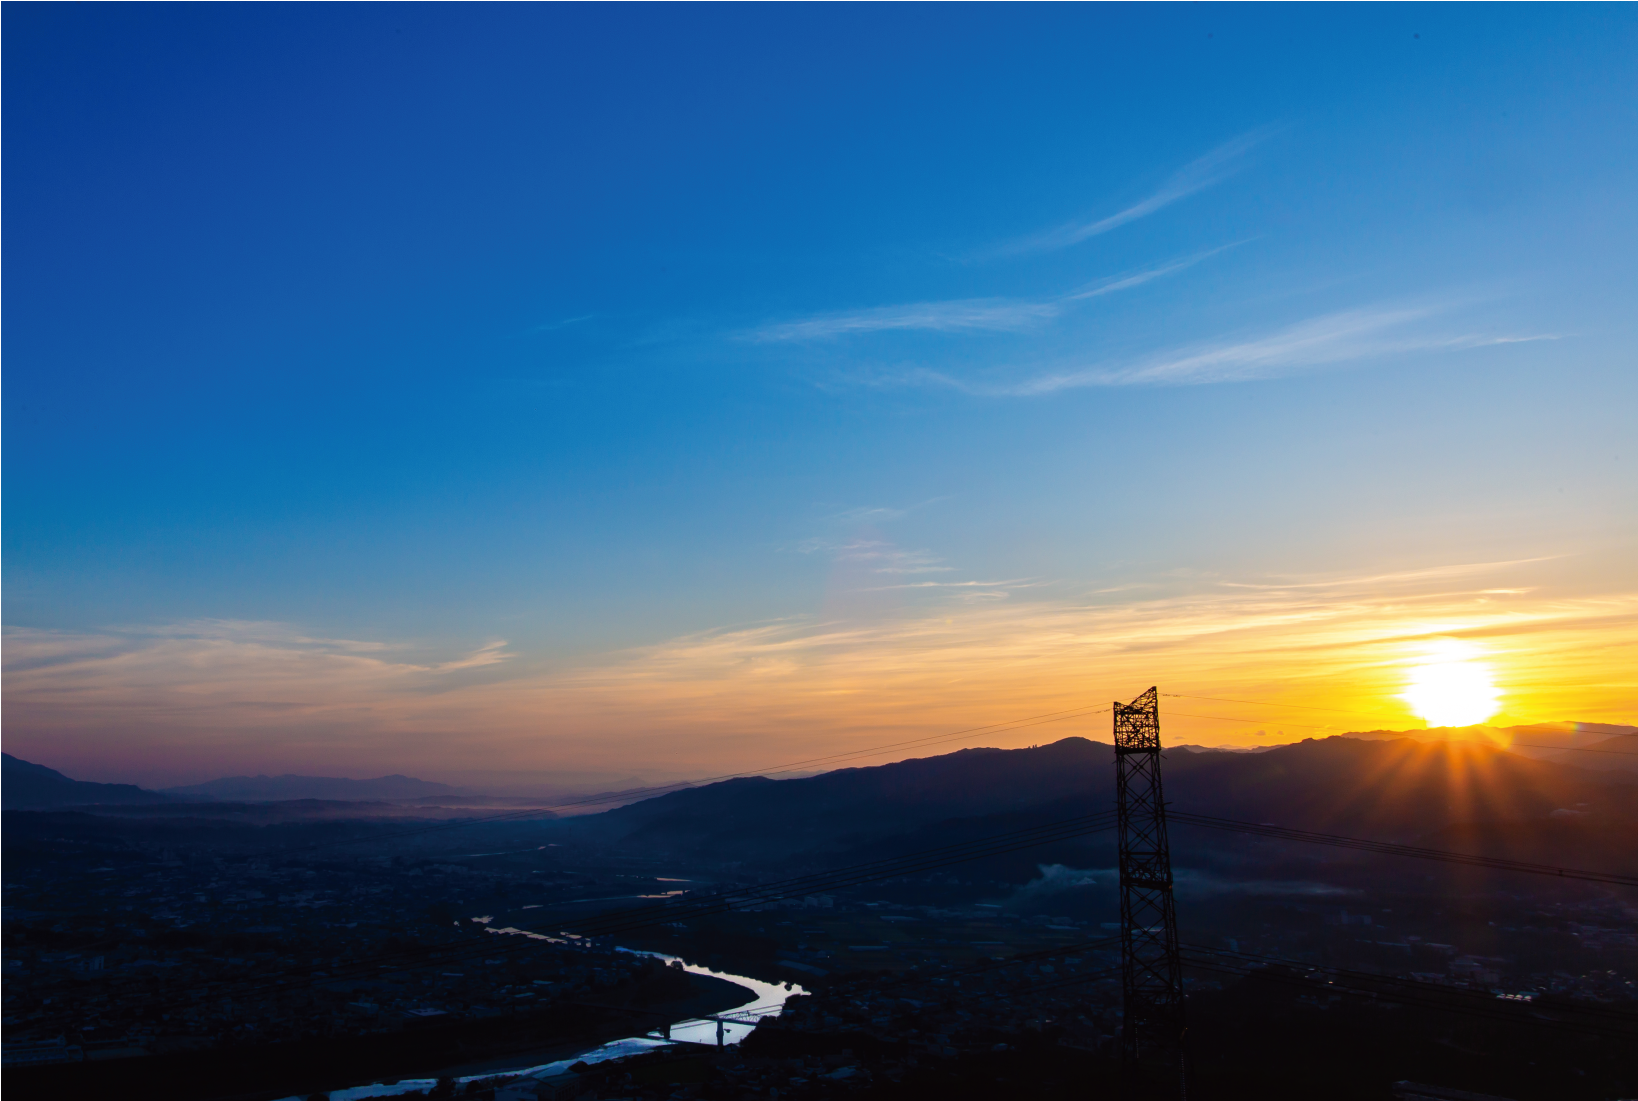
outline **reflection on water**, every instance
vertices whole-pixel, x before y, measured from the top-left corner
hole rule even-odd
[[[576,1062],[596,1063],[639,1053],[676,1042],[717,1044],[719,1025],[718,1020],[688,1019],[672,1024],[668,1041],[657,1032],[615,1040],[562,1060],[460,1077],[455,1080],[464,1088],[467,1083],[524,1076],[541,1079],[565,1072]],[[677,961],[690,973],[723,979],[752,990],[754,997],[738,1006],[720,1013],[723,1044],[738,1044],[753,1030],[759,1017],[778,1016],[787,998],[807,992],[797,984],[778,984],[689,964],[671,955],[618,948],[618,951],[649,957],[667,964]],[[436,1085],[436,1079],[404,1079],[391,1084],[380,1083],[333,1090],[328,1094],[332,1101],[363,1101],[370,1098],[384,1098],[425,1091]],[[293,1096],[282,1101],[303,1101],[302,1096]]]
[[[755,998],[717,1016],[737,1019],[722,1021],[723,1042],[728,1045],[740,1042],[753,1030],[759,1017],[779,1015],[787,998],[807,992],[797,984],[777,984],[688,964],[676,957],[654,952],[632,952],[667,963],[678,962],[691,973],[720,978],[752,990]],[[713,1044],[717,1042],[718,1022],[711,1020],[687,1020],[672,1024],[669,1037],[674,1041]],[[651,1037],[659,1034],[650,1032]]]

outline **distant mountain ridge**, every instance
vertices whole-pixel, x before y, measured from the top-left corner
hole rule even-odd
[[[0,803],[8,810],[24,810],[105,804],[160,804],[172,801],[168,796],[127,784],[109,784],[74,780],[53,769],[6,754],[0,754]]]
[[[1425,742],[1473,742],[1495,746],[1524,757],[1555,762],[1592,770],[1638,772],[1638,725],[1563,721],[1503,727],[1480,725],[1465,727],[1444,727],[1405,731],[1373,730],[1348,733],[1343,736],[1365,740],[1385,740],[1409,738]]]
[[[818,860],[843,851],[865,851],[896,836],[971,819],[1067,817],[1112,809],[1114,794],[1113,747],[1073,736],[1028,750],[976,749],[873,767],[845,769],[805,779],[744,778],[681,791],[564,823],[588,839],[634,849],[756,861],[803,854]],[[1339,736],[1265,748],[1255,753],[1175,748],[1167,750],[1163,768],[1168,804],[1196,813],[1407,842],[1472,822],[1525,829],[1570,818],[1638,841],[1638,782],[1628,776],[1524,758],[1483,743]]]
[[[228,802],[271,802],[308,799],[359,802],[391,800],[406,800],[455,795],[459,790],[451,786],[396,774],[368,779],[355,779],[288,774],[274,777],[264,775],[227,777],[199,784],[164,789],[164,794],[187,799],[203,799]]]

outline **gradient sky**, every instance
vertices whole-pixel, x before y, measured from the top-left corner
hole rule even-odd
[[[178,784],[235,772],[657,778],[747,768],[1161,690],[1270,702],[1172,707],[1168,739],[1243,744],[1418,721],[1399,697],[1419,656],[1453,639],[1489,664],[1503,697],[1496,724],[1638,715],[1638,384],[1638,12],[1629,6],[843,7],[12,4],[5,8],[7,347],[4,402],[6,749],[84,778]],[[1006,746],[1107,731],[1105,715],[987,740]]]

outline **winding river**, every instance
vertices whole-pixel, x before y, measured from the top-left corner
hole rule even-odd
[[[491,1069],[454,1079],[465,1090],[469,1083],[525,1077],[537,1080],[565,1072],[576,1062],[597,1063],[677,1042],[716,1044],[719,1025],[715,1020],[687,1019],[671,1024],[668,1041],[657,1031],[611,1041],[569,1057],[542,1064],[526,1064],[504,1069]],[[754,1029],[757,1018],[779,1015],[787,998],[807,992],[797,984],[778,984],[694,965],[665,954],[622,949],[617,950],[653,958],[664,963],[679,962],[687,972],[723,979],[751,990],[755,997],[719,1015],[723,1017],[745,1017],[746,1023],[722,1022],[724,1044],[737,1044]],[[329,1092],[330,1101],[363,1101],[370,1098],[384,1098],[425,1091],[436,1085],[437,1079],[424,1078],[335,1089]],[[282,1101],[305,1101],[300,1094]]]

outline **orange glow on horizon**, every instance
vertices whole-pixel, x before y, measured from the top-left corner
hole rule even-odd
[[[1573,593],[1531,583],[1544,566],[1499,563],[1275,584],[1217,583],[1127,599],[1025,599],[790,618],[692,633],[633,648],[546,662],[493,641],[468,654],[416,661],[394,644],[318,638],[291,625],[211,621],[118,635],[9,630],[6,648],[7,751],[92,778],[163,769],[177,784],[237,773],[418,774],[431,780],[464,769],[618,769],[625,778],[639,759],[646,775],[697,776],[753,770],[1073,709],[1076,716],[850,761],[862,765],[977,746],[1017,747],[1076,735],[1108,741],[1109,716],[1084,712],[1159,684],[1164,743],[1251,747],[1357,732],[1575,721],[1631,723],[1638,708],[1638,592]]]

